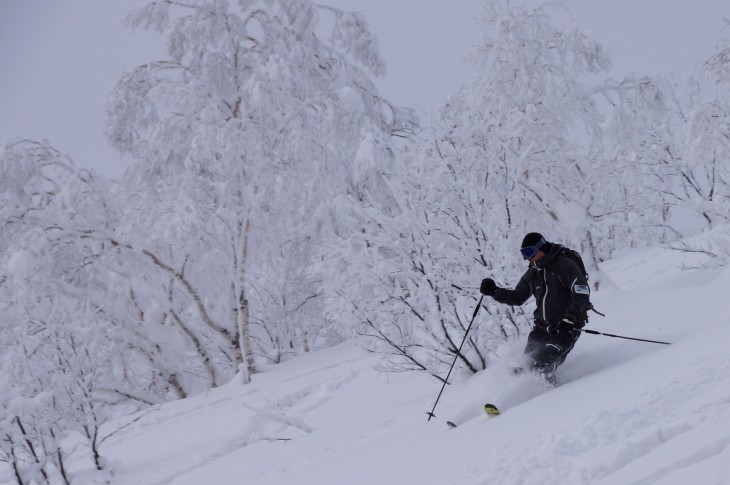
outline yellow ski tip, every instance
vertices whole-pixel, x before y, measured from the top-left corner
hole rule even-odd
[[[488,403],[484,405],[484,409],[485,413],[492,416],[496,416],[501,414],[500,410],[494,405]]]

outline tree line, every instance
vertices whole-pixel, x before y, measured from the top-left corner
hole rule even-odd
[[[151,2],[127,16],[129,27],[154,29],[167,38],[168,55],[123,73],[108,97],[106,134],[110,143],[133,160],[120,179],[106,180],[44,141],[9,139],[0,153],[0,303],[2,310],[0,341],[0,460],[17,483],[70,483],[68,435],[79,436],[99,473],[113,474],[101,451],[105,439],[135,410],[204,391],[237,379],[248,384],[261,367],[352,338],[383,357],[390,370],[417,370],[439,377],[455,356],[477,297],[477,283],[488,273],[507,285],[524,269],[516,249],[525,232],[540,231],[581,251],[597,288],[602,284],[598,264],[619,249],[685,241],[685,237],[715,230],[721,238],[730,213],[730,42],[724,40],[688,80],[635,76],[621,80],[609,79],[611,61],[606,49],[581,30],[554,22],[551,4],[516,8],[501,0],[487,2],[483,39],[472,56],[480,71],[442,102],[438,118],[425,129],[413,111],[379,95],[374,81],[386,73],[377,42],[363,15],[298,0]],[[459,355],[460,367],[470,373],[484,369],[499,345],[528,331],[529,311],[484,304],[485,315]],[[727,252],[684,244],[727,261]]]

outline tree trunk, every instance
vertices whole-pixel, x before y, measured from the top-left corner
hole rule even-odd
[[[249,306],[245,288],[246,280],[246,267],[248,260],[248,246],[251,227],[250,214],[246,221],[244,232],[242,255],[239,268],[240,270],[238,304],[238,309],[239,343],[242,359],[240,366],[244,383],[250,383],[251,377],[256,371],[251,342],[250,329],[250,317]]]

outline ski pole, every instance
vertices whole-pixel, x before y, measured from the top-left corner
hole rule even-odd
[[[481,305],[484,297],[484,295],[482,295],[475,309],[474,310],[472,318],[466,331],[463,339],[457,351],[453,362],[445,379],[441,389],[438,395],[435,403],[431,411],[427,413],[429,415],[428,422],[433,417],[435,417],[434,412],[446,385],[463,346]]]
[[[659,341],[643,339],[623,336],[606,333],[599,332],[594,330],[587,329],[583,329],[575,328],[580,332],[611,337],[631,340],[645,342],[660,344],[666,345],[670,345],[672,343]]]

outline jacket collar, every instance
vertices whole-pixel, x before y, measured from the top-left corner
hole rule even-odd
[[[558,244],[552,243],[551,247],[547,253],[541,258],[533,263],[532,263],[537,269],[541,270],[547,268],[553,264],[557,258],[561,250],[562,246]]]

